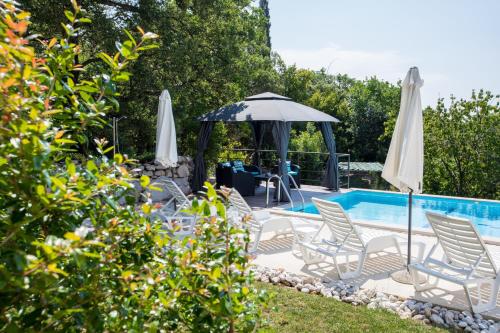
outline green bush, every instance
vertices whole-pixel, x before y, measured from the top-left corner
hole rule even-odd
[[[473,92],[471,98],[458,100],[452,97],[450,107],[445,107],[443,100],[439,100],[436,108],[427,108],[424,112],[424,138],[425,142],[424,185],[424,190],[430,193],[459,196],[494,199],[500,199],[500,146],[498,142],[498,136],[500,132],[500,96],[496,96],[487,91],[480,90],[479,92]]]
[[[81,8],[73,1],[73,11],[66,11],[65,36],[44,41],[42,54],[35,56],[33,36],[25,36],[29,23],[29,14],[18,9],[13,2],[0,0],[0,249],[0,332],[77,331],[121,331],[142,332],[169,331],[178,329],[209,332],[253,330],[258,324],[261,305],[265,303],[265,295],[257,293],[252,285],[252,276],[248,271],[249,260],[244,251],[248,241],[248,234],[227,222],[224,203],[209,185],[206,200],[196,201],[191,211],[199,217],[195,237],[181,241],[168,236],[149,216],[157,208],[148,202],[137,208],[130,178],[125,167],[130,161],[124,156],[105,157],[111,149],[103,139],[95,139],[98,153],[94,157],[77,154],[86,140],[88,130],[102,125],[106,114],[117,111],[117,86],[129,80],[128,67],[142,52],[155,47],[151,40],[157,36],[138,29],[135,37],[126,31],[127,40],[116,44],[118,51],[115,55],[99,54],[101,73],[89,76],[78,62],[80,46],[75,42],[84,31],[82,25],[90,22],[81,15]],[[147,176],[140,179],[142,187],[151,187]]]

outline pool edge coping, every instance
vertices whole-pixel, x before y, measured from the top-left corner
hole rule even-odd
[[[310,220],[318,221],[322,221],[321,215],[317,214],[305,213],[285,210],[281,208],[276,207],[269,210],[272,214],[290,217],[295,217]],[[392,224],[384,224],[371,222],[367,221],[355,220],[353,223],[361,226],[375,229],[379,229],[402,233],[407,233],[407,227],[400,226]],[[414,234],[431,237],[436,237],[436,236],[431,229],[427,230],[422,228],[412,228],[412,234]],[[481,239],[487,244],[491,245],[500,246],[500,237],[484,236],[480,235]]]
[[[464,197],[452,196],[442,195],[436,194],[419,193],[413,195],[416,196],[438,197],[442,198],[451,199],[466,200],[475,201],[490,202],[500,204],[500,200],[489,199],[479,198]],[[350,188],[344,190],[350,191],[357,190],[361,191],[378,192],[382,192],[392,194],[409,194],[405,192],[401,192],[386,190],[376,190],[372,189],[356,188]],[[334,193],[338,193],[336,192],[331,192]]]

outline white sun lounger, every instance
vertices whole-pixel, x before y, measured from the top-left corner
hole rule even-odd
[[[316,240],[317,236],[312,238],[306,237],[300,237],[298,244],[303,256],[303,259],[307,265],[322,262],[328,257],[332,258],[341,279],[357,278],[361,274],[363,265],[367,255],[371,253],[381,252],[389,248],[394,247],[401,258],[401,254],[398,236],[382,231],[373,231],[356,226],[352,222],[341,206],[335,202],[327,201],[316,198],[311,198],[317,208],[323,220],[324,225],[328,228],[332,236],[330,240],[325,239],[318,241]],[[342,270],[338,260],[340,258],[345,258],[345,271]],[[351,257],[355,257],[356,263],[354,270],[350,269],[353,264]],[[402,257],[402,265],[404,265],[404,261]]]
[[[421,291],[436,287],[437,283],[441,279],[463,286],[471,310],[476,313],[484,312],[495,308],[500,280],[499,273],[489,252],[473,224],[469,220],[430,212],[426,212],[427,218],[438,240],[422,264],[417,263],[409,266],[411,274],[415,277],[418,272],[426,274],[428,278],[427,283],[419,284],[413,277],[415,289]],[[443,259],[438,260],[431,257],[439,244],[443,250],[444,254]],[[430,282],[431,276],[434,281]]]
[[[178,215],[182,210],[188,208],[191,204],[191,202],[175,182],[171,180],[163,180],[162,182],[173,197],[161,208],[162,213],[167,215],[174,216]],[[174,204],[174,209],[171,208],[172,204]]]
[[[261,236],[263,232],[269,232],[273,231],[277,233],[286,233],[292,231],[291,226],[292,220],[288,217],[274,217],[267,211],[255,211],[250,208],[242,196],[236,189],[223,187],[223,189],[229,193],[228,197],[231,204],[234,207],[238,210],[240,216],[248,216],[247,224],[248,222],[250,232],[254,235],[253,244],[249,251],[250,253],[255,252],[258,248]]]
[[[175,182],[171,180],[163,180],[162,182],[173,197],[155,214],[163,220],[165,229],[167,230],[177,237],[182,238],[193,234],[196,221],[195,216],[184,214],[181,210],[188,208],[191,204],[191,202]]]

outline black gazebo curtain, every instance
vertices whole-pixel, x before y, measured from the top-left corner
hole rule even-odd
[[[262,121],[254,121],[250,123],[252,128],[253,137],[254,137],[255,150],[252,163],[260,168],[261,166],[260,151],[262,147],[265,132],[267,131],[267,123]]]
[[[330,122],[320,122],[319,125],[325,144],[328,150],[329,154],[326,167],[326,173],[325,177],[323,181],[323,186],[329,189],[337,191],[339,187],[338,184],[338,163],[336,153],[336,147],[335,140]]]
[[[274,121],[273,124],[272,132],[279,158],[278,171],[278,175],[282,177],[284,188],[281,188],[280,197],[281,201],[289,201],[285,193],[285,187],[288,192],[290,188],[290,183],[288,175],[287,165],[286,164],[290,134],[291,126],[291,122]],[[275,190],[275,196],[277,194]]]
[[[214,122],[202,122],[200,130],[198,137],[197,146],[197,151],[196,156],[194,162],[194,171],[191,186],[194,193],[202,189],[203,185],[206,180],[206,170],[204,158],[204,153],[208,146],[210,136],[214,126]]]

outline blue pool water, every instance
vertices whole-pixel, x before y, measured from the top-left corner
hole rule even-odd
[[[430,211],[465,218],[472,220],[478,229],[481,235],[486,236],[500,237],[500,202],[484,201],[478,201],[471,199],[448,198],[442,197],[413,195],[413,209],[412,214],[414,227],[423,228],[430,228],[425,216],[425,211]],[[350,192],[330,198],[330,201],[338,202],[349,215],[352,220],[366,221],[380,223],[407,226],[408,212],[408,194],[355,190]],[[311,203],[305,206],[304,213],[319,214],[314,205]],[[300,210],[300,207],[293,209]]]

